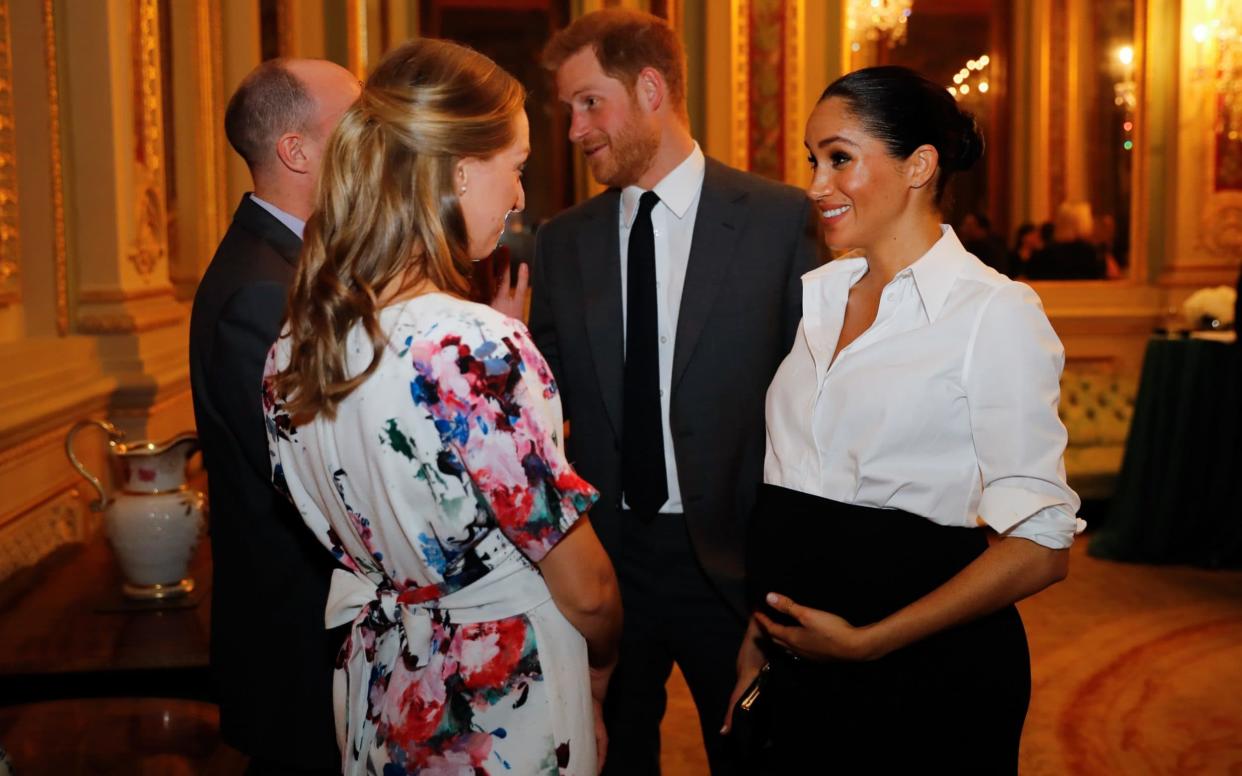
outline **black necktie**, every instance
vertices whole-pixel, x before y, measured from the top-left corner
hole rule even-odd
[[[654,238],[651,213],[659,198],[654,192],[649,191],[642,194],[629,236],[627,282],[626,348],[624,378],[622,481],[626,504],[631,510],[649,514],[658,511],[667,499],[667,492],[660,395],[657,302]]]

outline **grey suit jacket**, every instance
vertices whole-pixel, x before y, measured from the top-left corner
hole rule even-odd
[[[739,613],[745,613],[743,583],[745,531],[762,473],[764,450],[764,396],[774,372],[791,347],[801,315],[801,276],[821,261],[810,204],[801,190],[732,169],[708,158],[676,330],[670,417],[675,459],[687,523],[698,558],[718,590]],[[566,446],[574,467],[602,493],[590,516],[605,548],[615,557],[620,522],[622,411],[624,350],[619,241],[620,192],[614,188],[557,216],[537,232],[530,316],[531,335],[553,370],[570,427]]]

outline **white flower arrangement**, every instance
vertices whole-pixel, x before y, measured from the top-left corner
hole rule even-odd
[[[1234,322],[1236,292],[1234,288],[1222,285],[1214,288],[1204,288],[1196,291],[1182,304],[1182,315],[1192,328],[1207,327],[1214,328],[1231,326]]]

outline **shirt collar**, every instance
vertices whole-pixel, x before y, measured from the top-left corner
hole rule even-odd
[[[905,270],[911,272],[929,321],[934,322],[942,309],[962,267],[969,255],[951,227],[941,223],[942,236],[928,251]]]
[[[303,238],[305,223],[304,221],[288,213],[271,203],[252,193],[249,195],[252,200],[293,232],[299,239]]]
[[[925,254],[899,273],[896,278],[908,274],[913,278],[929,321],[935,321],[946,301],[949,293],[965,262],[970,256],[950,226],[941,223],[941,236]],[[803,281],[845,282],[848,289],[867,271],[866,257],[849,255],[829,262],[803,275]]]
[[[662,203],[679,219],[683,218],[701,190],[705,172],[705,157],[696,141],[692,151],[679,165],[670,172],[652,189],[657,195]],[[635,185],[624,187],[621,193],[621,211],[623,223],[627,229],[631,226],[636,213],[639,200],[645,190]]]

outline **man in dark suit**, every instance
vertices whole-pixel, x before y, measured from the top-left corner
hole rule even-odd
[[[687,129],[683,51],[675,34],[659,18],[630,11],[602,11],[586,15],[552,38],[544,61],[556,74],[559,97],[571,110],[570,140],[581,148],[594,177],[610,189],[553,219],[538,231],[530,319],[531,332],[558,381],[569,425],[568,450],[576,467],[602,494],[590,517],[618,572],[626,614],[619,660],[604,706],[610,741],[606,773],[639,776],[659,772],[659,725],[666,706],[664,684],[676,662],[693,693],[713,774],[734,772],[720,729],[734,683],[736,654],[744,631],[743,554],[745,527],[761,476],[764,451],[764,398],[771,376],[791,346],[801,314],[801,276],[818,262],[809,202],[801,191],[737,171],[704,156]]]
[[[243,79],[227,108],[224,125],[231,145],[249,164],[255,191],[245,195],[195,294],[190,333],[191,384],[196,420],[209,478],[213,564],[211,659],[224,740],[251,757],[248,774],[340,773],[332,715],[331,676],[342,633],[325,631],[324,614],[333,558],[304,525],[297,511],[272,485],[260,394],[266,354],[277,336],[302,243],[302,227],[311,212],[321,156],[332,129],[359,92],[357,80],[339,65],[317,60],[269,60]]]

